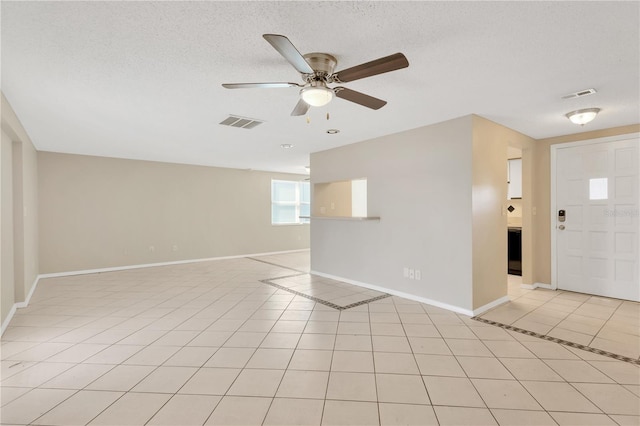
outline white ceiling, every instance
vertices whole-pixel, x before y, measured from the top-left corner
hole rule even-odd
[[[183,163],[304,173],[310,153],[475,113],[535,138],[540,138],[638,123],[640,115],[640,2],[146,2],[13,2],[1,1],[2,88],[38,150]],[[297,72],[262,37],[263,33],[285,34],[303,54],[319,50],[338,57],[338,70],[402,51],[410,62],[409,68],[343,85],[388,101],[384,108],[374,111],[340,99],[310,111],[310,121],[289,115],[298,99],[298,88],[225,90],[220,83],[285,81],[302,82]],[[563,117],[568,111],[589,107],[603,108],[596,120],[581,129]],[[218,125],[229,113],[267,121],[251,131]],[[563,94],[594,87],[599,93],[575,100],[562,100]],[[342,130],[338,135],[325,134],[328,127]],[[284,142],[295,146],[287,151],[279,147]]]

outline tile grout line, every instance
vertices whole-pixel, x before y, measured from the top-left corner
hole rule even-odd
[[[308,271],[304,271],[289,267],[270,262],[266,261],[253,257],[246,257],[246,259],[252,260],[258,262],[259,262],[273,266],[291,270],[297,272],[301,274],[306,274],[310,273]]]
[[[579,344],[554,337],[537,333],[512,326],[485,319],[481,317],[473,317],[471,319],[505,329],[549,341],[583,350],[632,364],[640,365],[640,360],[613,353],[592,347]]]
[[[586,346],[588,346],[591,344],[598,334],[613,315],[613,312],[618,311],[617,307],[611,314],[608,319],[606,319],[598,331],[595,333],[593,335]],[[575,313],[575,312],[586,304],[593,296],[590,297],[586,299],[571,312],[571,314]],[[586,333],[581,333],[584,334],[588,334]],[[574,330],[569,330],[572,331]]]
[[[271,399],[269,406],[265,412],[264,418],[262,420],[261,425],[264,424],[275,399],[277,393],[286,373],[287,369],[285,368],[282,376],[274,393],[272,397],[266,397]],[[283,309],[281,314],[278,317],[263,339],[260,343],[262,344],[268,335],[282,317],[287,310],[287,309],[295,299],[294,296],[287,304],[285,308]],[[259,345],[258,345],[251,357],[247,361],[242,369],[238,375],[231,384],[225,393],[225,394],[221,399],[227,396],[228,391],[230,390],[237,379],[242,373],[260,347]],[[290,363],[292,359],[304,331],[304,328],[298,339],[296,344],[296,348],[293,348],[293,351],[287,367]],[[208,421],[215,411],[215,408],[206,420]],[[267,263],[267,262],[260,261],[256,259],[250,259],[255,260],[260,262]],[[273,292],[272,296],[276,294],[278,292]],[[262,307],[267,301],[260,305]],[[305,326],[306,329],[306,323]],[[275,265],[278,266],[280,265]],[[296,276],[298,275],[293,275]]]
[[[340,310],[348,309],[379,300],[392,296],[389,294],[382,294],[379,296],[344,306],[340,306],[328,301],[293,290],[283,286],[278,285],[272,282],[273,280],[280,279],[289,278],[297,276],[306,275],[312,276],[311,273],[288,267],[274,263],[251,257],[246,257],[248,259],[283,268],[293,270],[291,271],[300,272],[297,274],[262,280],[259,281],[261,282],[306,298],[315,302]]]
[[[563,318],[554,325],[551,328],[547,333],[551,333],[555,328],[559,327],[560,324],[566,320],[582,305],[579,305],[571,311],[567,313],[566,314]],[[559,293],[550,299],[546,301],[539,307],[535,310],[542,308],[564,293]],[[548,309],[550,308],[545,308]]]
[[[419,376],[425,390],[427,397],[435,418],[438,423],[440,423],[435,409],[433,407],[433,402],[432,400],[419,365],[409,337],[405,328],[405,323],[403,322],[399,312],[397,312],[397,305],[395,304],[395,300],[393,300],[394,309],[398,315],[400,320],[400,324],[402,328],[404,335],[407,340],[413,358],[415,363],[418,370]],[[437,327],[433,322],[429,314],[422,305],[420,305],[422,310],[438,333],[444,341],[444,339],[441,334]]]
[[[308,274],[304,273],[295,275],[259,280],[263,283],[279,289],[305,298],[340,311],[349,309],[373,302],[379,300],[390,297],[392,295],[386,293],[372,298],[350,304],[345,306],[341,306],[314,296],[311,296],[306,294],[272,282],[275,280],[294,277]]]
[[[382,424],[381,423],[380,408],[380,401],[378,393],[377,378],[375,353],[375,349],[373,339],[373,331],[371,325],[372,324],[371,319],[371,312],[368,305],[367,307],[367,314],[369,326],[370,333],[369,334],[371,345],[371,352],[373,373],[375,393],[376,397],[376,405],[378,417],[378,425]],[[394,305],[394,311],[395,309],[395,303]]]
[[[519,317],[513,321],[511,321],[511,326],[536,310],[539,309],[556,298],[563,294],[563,292],[560,292],[552,297],[546,300],[541,304],[537,306],[523,315]],[[514,298],[511,302],[515,301],[526,296],[531,292],[536,291],[534,290],[530,290],[526,293],[520,295]],[[557,327],[559,323],[563,321],[578,308],[582,304],[572,310],[566,317],[557,324],[553,326],[549,332],[550,332]]]
[[[140,346],[144,346],[144,348],[122,361],[121,363],[117,364],[111,369],[85,386],[83,389],[78,390],[63,401],[62,401],[54,407],[53,407],[45,413],[44,413],[39,417],[37,418],[40,418],[50,412],[69,399],[77,394],[82,391],[85,391],[85,388],[91,384],[92,383],[98,380],[103,376],[107,374],[111,371],[119,366],[126,365],[128,364],[122,364],[126,361],[134,356],[139,352],[150,346],[156,341],[160,339],[163,336],[170,332],[175,330],[175,328],[172,330],[168,330],[161,336],[156,339],[150,343]],[[150,365],[150,367],[155,367],[147,374],[143,377],[134,385],[128,390],[122,391],[116,391],[119,392],[123,392],[123,394],[106,407],[101,411],[94,416],[89,423],[94,420],[104,412],[109,409],[109,408],[115,404],[126,395],[128,394],[137,386],[143,381],[160,368],[163,364],[158,364],[160,365]],[[180,324],[184,323],[186,321],[201,312],[202,310],[211,305],[211,304],[210,304],[205,307],[181,323]],[[48,381],[52,380],[68,371],[75,367],[72,367],[62,372],[49,380]],[[108,345],[111,347],[117,344],[117,342],[125,339],[129,336],[126,337],[117,341]],[[239,303],[242,299],[235,304],[228,309],[225,313],[228,312]],[[187,381],[197,373],[202,367],[201,367],[196,369],[196,370]],[[129,335],[130,336],[145,328],[144,327],[140,329],[135,331]],[[157,413],[162,407],[156,411],[150,418],[149,420],[154,417]],[[78,365],[84,363],[81,361],[74,364]],[[40,386],[36,386],[38,387],[32,388],[34,389],[43,388]],[[203,330],[197,335],[199,335],[205,330]],[[134,317],[128,319],[132,319],[136,317],[135,315]],[[164,406],[167,403],[165,402],[166,403],[162,405]],[[122,324],[120,323],[119,323],[115,325]],[[88,357],[87,359],[91,358],[92,357]],[[87,391],[93,391],[91,390],[86,390]],[[216,302],[212,302],[212,305],[214,303]],[[93,390],[95,391],[100,391],[98,390]],[[177,392],[173,394],[177,394]],[[106,350],[107,348],[103,349]],[[46,384],[46,381],[45,383],[42,384]],[[37,420],[36,418],[34,421]],[[170,397],[169,400],[171,399]]]
[[[514,374],[509,370],[507,366],[503,363],[501,358],[494,354],[495,358],[511,375],[530,397],[541,407],[543,412],[547,413],[553,420],[553,421],[557,423],[556,419],[551,415],[548,409],[544,407],[542,403],[532,394],[528,388],[521,383],[520,379],[516,378]],[[584,397],[586,398],[580,391],[573,386],[571,382],[570,382],[562,375],[556,371],[550,366],[546,363],[544,359],[538,357],[538,355],[532,352],[536,359],[537,359],[561,377],[564,383],[565,383],[572,387]],[[593,405],[599,409],[600,409],[603,414],[605,412],[591,400],[587,398]],[[493,411],[487,407],[493,416]],[[517,342],[519,343],[526,348],[526,346],[521,344],[523,342]],[[476,320],[476,318],[471,318],[472,320]],[[499,425],[498,420],[494,418]],[[509,326],[515,329],[516,327]],[[488,321],[485,320],[481,322]],[[483,397],[480,395],[481,399]],[[470,378],[471,383],[473,384]],[[495,323],[498,324],[500,323]],[[490,324],[493,325],[495,324]],[[512,330],[515,331],[517,330]],[[540,381],[543,382],[545,381]],[[523,409],[518,409],[521,410]]]
[[[464,374],[466,379],[471,385],[484,405],[484,408],[489,411],[491,416],[498,425],[500,425],[494,414],[489,407],[481,393],[478,390],[476,386],[468,375],[467,371],[463,367],[459,360],[457,355],[453,351],[449,345],[445,337],[443,335],[442,339],[456,361],[461,370]],[[478,340],[497,360],[497,357],[485,343],[480,339]],[[434,324],[438,330],[438,332],[442,335],[436,324]],[[466,327],[469,328],[469,326],[465,324]],[[470,331],[475,335],[472,330]]]
[[[261,297],[255,300],[253,300],[253,295],[255,295],[256,289],[259,289],[259,286],[255,287],[257,286],[248,287],[245,289],[242,285],[243,283],[239,281],[240,285],[238,289],[243,290],[237,293],[232,290],[229,290],[227,287],[223,288],[225,296],[221,296],[219,297],[231,296],[235,296],[235,297],[227,299],[225,299],[225,304],[229,304],[230,306],[226,312],[230,312],[234,310],[234,309],[238,309],[238,305],[244,302],[249,303],[246,305],[247,311],[253,310],[254,315],[260,307],[264,306],[265,303],[267,303],[267,300],[262,300],[262,298]],[[241,331],[240,329],[243,325],[237,326],[234,323],[233,327],[235,327],[230,337]],[[200,315],[198,314],[207,308],[205,307],[198,310],[196,309],[194,310],[198,312],[193,313],[191,317],[189,318],[193,318],[198,315]],[[165,303],[170,299],[162,299],[154,306],[158,307]],[[336,341],[334,338],[333,347],[333,348],[331,356],[331,360],[333,360],[333,356],[335,351],[336,345]],[[232,285],[234,284],[233,280],[228,280],[230,281],[225,281],[225,283],[220,285],[225,286]],[[179,331],[174,329],[178,326],[176,326],[172,329],[167,329],[167,331],[162,335],[165,336],[173,331]],[[152,374],[154,370],[155,371],[160,367],[164,365],[164,363],[158,365],[154,365],[155,369],[154,369],[148,374]],[[288,307],[281,311],[285,312],[291,305],[296,299],[295,298],[290,301],[289,300]],[[144,345],[146,347],[150,347],[153,343],[159,341],[157,340],[162,339],[162,336],[161,336],[153,342],[148,344]],[[367,308],[369,318],[369,322],[371,326],[371,316],[372,312],[371,310]],[[211,324],[214,324],[224,316],[224,314],[220,315],[222,316],[217,316],[213,323]],[[250,319],[251,321],[251,316],[247,316],[242,324],[246,324]],[[138,313],[138,315],[130,317],[126,317],[125,322],[131,319],[135,318],[140,315]],[[307,317],[306,321],[305,330],[311,319],[311,317]],[[144,393],[148,393],[170,394],[171,393],[163,392],[146,392]],[[168,317],[169,317],[171,313],[170,312],[165,314],[159,318]],[[148,311],[155,309],[153,308],[155,307],[151,307],[141,312],[150,312]],[[253,348],[253,352],[252,356],[254,356],[256,351],[260,348],[259,347],[257,348]],[[380,403],[378,400],[378,414],[380,417]],[[403,328],[403,330],[405,325],[401,318],[400,324]],[[173,393],[170,397],[168,401],[170,401],[173,396],[177,395],[177,393]],[[84,364],[84,362],[76,362],[75,365],[80,365]],[[256,277],[252,277],[251,280],[254,281],[259,281]],[[327,389],[325,392],[325,403],[326,405],[327,395]],[[398,312],[398,305],[394,304],[396,311],[397,314]],[[144,329],[147,327],[144,327],[139,330],[135,330],[132,334]],[[204,368],[204,363],[203,365],[196,369],[196,371],[201,369]],[[373,333],[369,333],[370,335],[371,341],[374,337]],[[284,369],[285,373],[283,373],[283,378],[286,373],[287,370],[288,372],[288,367]],[[209,307],[215,304],[215,302],[211,302],[207,307]],[[413,355],[415,361],[415,353],[413,352],[413,348],[411,348],[411,351]],[[272,404],[275,398],[275,394],[274,397],[270,398],[271,402]],[[212,290],[202,294],[208,294],[214,291],[215,290]],[[257,306],[258,300],[262,301],[261,302],[260,306]],[[467,323],[463,324],[467,327],[470,327],[470,324]],[[107,346],[113,346],[118,342],[115,342]],[[156,415],[162,408],[161,406],[158,410],[154,415]],[[215,411],[215,407],[211,413],[209,413],[209,417]],[[216,352],[212,355],[211,356],[214,356],[217,351],[221,347],[217,348],[216,347]],[[464,320],[466,320],[459,315],[457,316],[464,321]],[[201,333],[207,329],[202,329],[204,330],[199,330],[200,334]],[[127,307],[122,307],[123,311],[127,309]],[[220,400],[225,397],[224,396],[223,394],[221,397],[220,395]],[[64,374],[69,370],[64,370],[66,371],[59,374]],[[375,374],[375,361],[374,363],[374,376]],[[302,303],[308,303],[301,300],[299,301]],[[236,296],[240,298],[236,300],[232,300],[236,298]],[[175,312],[178,308],[176,308],[171,312]],[[334,334],[334,336],[337,336],[337,330]],[[141,381],[146,380],[146,376],[145,378],[141,379]],[[407,336],[406,335],[406,330],[404,330],[405,333],[405,337],[409,337]],[[80,342],[73,342],[76,344],[82,343]],[[280,382],[279,387],[281,384],[283,379],[281,379]],[[131,392],[129,391],[125,391],[125,394]],[[324,415],[324,404],[323,406],[323,417]],[[184,305],[188,304],[190,302],[185,302]],[[291,364],[291,359],[290,359],[288,364]],[[376,385],[376,395],[377,393],[377,383]],[[614,378],[614,383],[618,383],[617,382]],[[138,385],[134,385],[131,389],[133,389],[133,388]],[[325,312],[330,312],[331,310],[330,309]],[[427,317],[429,314],[427,311],[426,313]],[[281,312],[280,317],[281,318],[283,314]],[[327,382],[327,388],[328,390],[328,386],[329,382]],[[42,385],[37,388],[42,388],[43,386]],[[246,364],[245,365],[250,361],[250,357]],[[153,418],[153,415],[152,415],[149,420]],[[55,378],[51,378],[48,380],[52,380]],[[77,392],[71,395],[71,396],[75,395]],[[274,326],[272,326],[271,329],[272,331]],[[454,355],[451,355],[456,358],[458,358]],[[115,366],[120,365],[124,365],[122,364],[118,364]],[[82,326],[78,327],[76,328],[82,328]],[[484,342],[481,338],[479,340]],[[274,322],[277,323],[278,319]],[[73,343],[71,347],[75,346],[74,345]],[[242,275],[236,275],[239,277]],[[249,292],[248,289],[252,289]],[[273,292],[269,294],[273,295]],[[304,333],[304,329],[302,333],[303,335]],[[579,392],[579,389],[575,391]],[[492,411],[492,408],[488,410]],[[618,307],[614,312],[617,311]],[[35,387],[31,390],[36,389]],[[183,345],[182,347],[187,347]],[[500,359],[496,357],[496,359],[498,359],[499,360]],[[265,420],[266,418],[266,413],[265,415]],[[300,309],[303,310],[307,310],[305,309]],[[244,330],[247,331],[251,331],[249,330]],[[373,342],[372,341],[372,346],[373,346]],[[401,373],[396,373],[399,374],[403,374]],[[254,282],[254,284],[258,284],[256,283]],[[196,299],[192,299],[190,300],[194,300]],[[313,308],[311,311],[313,312]],[[340,321],[338,321],[339,325]],[[299,341],[298,339],[298,343],[299,345]],[[295,354],[295,350],[294,348],[294,352]],[[244,369],[244,367],[240,369]],[[331,371],[329,371],[330,375]],[[134,393],[136,392],[132,392],[130,393]],[[446,322],[445,324],[442,325],[446,325]],[[588,362],[587,360],[584,361]],[[37,365],[38,363],[34,364]],[[107,374],[108,372],[104,373]],[[418,374],[422,375],[421,373]],[[187,381],[190,380],[189,378]],[[232,385],[228,386],[231,387]],[[431,401],[430,398],[429,401]],[[209,318],[204,318],[207,319]],[[513,327],[516,328],[518,327]],[[268,331],[267,334],[269,333]],[[392,335],[394,334],[389,334]],[[172,346],[174,345],[169,345]],[[41,361],[44,362],[46,361]],[[59,361],[62,362],[64,361]],[[268,367],[263,367],[266,368]],[[419,367],[418,370],[419,372]],[[306,371],[308,370],[303,370]],[[466,376],[466,371],[465,374]],[[468,374],[467,377],[468,379]],[[277,394],[277,389],[276,392]],[[411,403],[406,403],[409,404]],[[436,417],[437,419],[437,414]],[[373,347],[372,348],[373,351]]]
[[[315,307],[315,303],[313,307],[310,311],[309,316],[305,322],[305,326],[302,330],[294,348],[292,348],[292,352],[291,357],[288,362],[286,367],[283,370],[283,374],[277,386],[268,408],[265,413],[265,416],[261,424],[264,424],[275,399],[286,374],[293,358],[304,333],[312,314]],[[287,306],[288,307],[283,310],[283,314],[295,299],[295,297],[291,299],[291,300]],[[325,401],[326,399],[326,392],[325,394]],[[305,369],[301,371],[306,371]],[[335,340],[334,343],[335,346]]]
[[[594,332],[593,338],[590,340],[589,344],[590,346],[593,342],[598,336],[598,335],[611,319],[618,310],[623,304],[624,303],[620,303],[617,308],[613,310],[613,311],[598,330],[595,334]],[[602,339],[605,340],[609,340],[607,339]]]
[[[106,407],[91,420],[93,420],[94,419],[105,411],[119,400],[125,396],[126,394],[130,393],[133,388],[138,385],[156,371],[162,366],[165,364],[163,362],[162,364],[156,365],[152,365],[149,367],[155,367],[147,374],[142,378],[133,386],[128,390],[124,391],[121,391],[124,393],[120,397],[116,399],[113,403]],[[179,324],[171,330],[166,330],[166,332],[161,336],[156,339],[150,343],[143,345],[145,348],[149,347],[156,341],[163,337],[165,335],[172,331],[176,331],[175,328],[180,326],[182,324],[201,312],[216,302],[212,302],[198,311],[181,323]],[[236,301],[236,303],[232,304],[228,309],[224,311],[224,313],[215,320],[214,319],[214,323],[219,319],[223,317],[226,313],[230,312],[234,307],[246,299],[250,294],[251,293],[246,293],[244,297]],[[137,351],[136,354],[133,354],[122,362],[118,364],[117,364],[111,369],[107,372],[106,372],[101,376],[97,378],[87,385],[88,386],[92,383],[98,380],[103,376],[107,374],[108,374],[108,372],[114,369],[118,366],[125,365],[127,365],[122,363],[124,362],[130,358],[131,358],[137,354]],[[47,411],[47,412],[42,414],[39,418],[45,415],[61,404],[81,391],[85,390],[84,388],[78,390],[63,401],[62,401],[54,407]],[[49,381],[54,379],[59,376],[63,374],[74,367],[72,367],[68,369],[55,376],[48,380]],[[196,370],[190,377],[187,381],[188,381],[199,371],[204,367],[202,366],[196,369]],[[115,345],[119,341],[121,341],[127,338],[128,336],[108,345],[108,347],[111,347]],[[200,330],[201,331],[188,342],[190,342],[196,338],[206,330],[205,328],[204,330]],[[223,344],[231,338],[238,330],[237,328],[222,344]],[[129,336],[138,332],[139,331],[143,330],[145,327],[142,328],[131,333]],[[159,412],[162,407],[160,407],[151,417],[149,420]],[[208,358],[210,359],[222,346],[221,346],[217,348],[217,350]],[[224,297],[232,292],[231,288],[229,291],[224,294]],[[137,315],[132,317],[131,317],[124,321],[122,322],[124,322],[137,317]],[[216,286],[216,287],[205,293],[208,293],[212,291],[219,287],[220,286]],[[77,362],[75,363],[76,365],[83,364],[82,360],[81,362]],[[264,305],[267,301],[265,300],[260,306]],[[250,319],[248,317],[243,323],[243,324]],[[170,397],[169,400],[162,405],[164,406],[171,399]],[[41,388],[41,386],[40,386],[36,387],[32,389]],[[186,383],[186,382],[180,387],[181,389]],[[114,327],[119,324],[121,324],[119,323],[115,325],[114,326]],[[178,394],[177,393],[177,392],[173,394],[174,395]],[[185,345],[181,346],[185,348]],[[106,348],[102,350],[106,350],[108,348]],[[92,357],[88,357],[87,359],[91,358]],[[161,330],[159,331],[163,331],[165,330]],[[72,347],[74,346],[76,345],[72,345]],[[208,360],[204,363],[208,362]],[[34,421],[37,420],[36,418]],[[195,299],[190,299],[193,300]],[[147,311],[142,311],[145,312]],[[169,314],[168,312],[167,315]],[[54,356],[56,355],[51,355]],[[43,362],[45,361],[40,361]],[[47,382],[43,383],[44,384]]]
[[[593,401],[579,389],[575,385],[576,383],[581,384],[608,384],[617,385],[623,387],[621,384],[617,383],[617,381],[610,377],[605,373],[593,366],[588,361],[583,359],[577,360],[567,360],[570,361],[574,361],[583,362],[600,372],[608,378],[612,380],[612,383],[592,382],[571,382],[566,378],[557,370],[544,359],[540,359],[541,362],[549,368],[556,374],[562,378],[566,384],[567,384],[571,387],[583,397],[591,403],[596,407],[601,410],[601,414],[609,416],[602,408]]]
[[[341,311],[338,311],[338,319],[334,336],[334,340],[333,347],[331,353],[331,358],[329,364],[329,369],[327,373],[327,384],[325,389],[325,393],[324,400],[322,406],[322,412],[320,420],[320,425],[324,419],[326,407],[326,403],[328,398],[328,391],[331,378],[333,362],[334,357],[335,353],[339,326],[340,321]]]

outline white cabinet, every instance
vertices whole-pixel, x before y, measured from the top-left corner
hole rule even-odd
[[[522,198],[522,159],[509,159],[508,162],[508,199],[518,198],[516,199]]]

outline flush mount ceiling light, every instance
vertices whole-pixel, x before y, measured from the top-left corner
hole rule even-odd
[[[303,88],[300,92],[302,98],[307,104],[311,106],[318,107],[323,106],[327,104],[332,100],[334,95],[334,91],[326,87],[323,82],[317,82],[322,84],[313,85],[308,87]]]
[[[586,109],[582,109],[570,112],[565,115],[570,121],[574,123],[582,126],[592,121],[600,111],[600,108],[588,108]]]

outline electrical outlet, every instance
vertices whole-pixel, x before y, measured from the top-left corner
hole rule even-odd
[[[409,269],[409,279],[413,280],[414,278],[415,280],[415,273],[414,269]]]
[[[178,250],[178,246],[177,245],[173,245],[172,247],[172,251],[174,251],[174,252]]]
[[[153,253],[155,250],[155,246],[151,245],[150,247],[149,245],[149,252]]]
[[[415,280],[421,280],[421,270],[417,269],[415,271]]]

